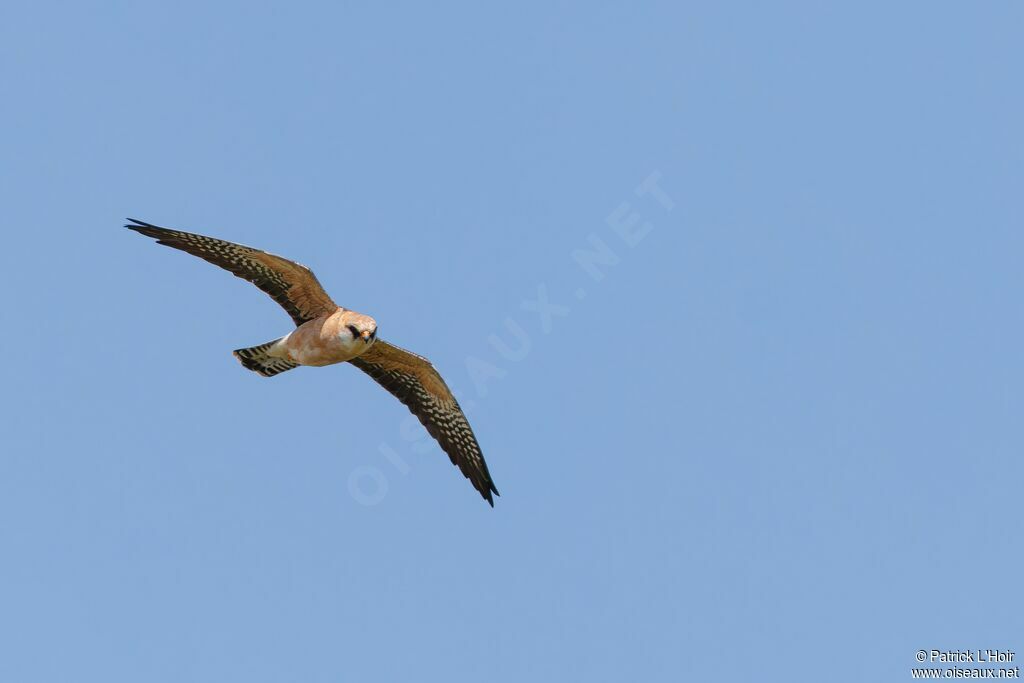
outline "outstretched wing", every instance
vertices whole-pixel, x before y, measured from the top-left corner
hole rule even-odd
[[[125,227],[147,236],[157,239],[158,243],[184,251],[223,268],[252,283],[272,297],[292,318],[297,326],[339,308],[325,292],[312,271],[302,265],[272,254],[253,248],[196,234],[163,228],[133,219]]]
[[[453,462],[493,508],[492,494],[499,495],[490,476],[479,445],[461,408],[442,378],[427,359],[378,339],[367,351],[349,362],[365,372],[408,407],[437,441]]]

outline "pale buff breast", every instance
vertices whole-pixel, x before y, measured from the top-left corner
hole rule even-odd
[[[284,349],[289,359],[306,366],[323,366],[351,360],[366,351],[372,344],[372,340],[368,343],[358,338],[354,338],[348,327],[355,324],[361,328],[371,324],[375,330],[376,324],[371,317],[351,311],[340,309],[336,312],[309,321],[296,328],[283,342]]]

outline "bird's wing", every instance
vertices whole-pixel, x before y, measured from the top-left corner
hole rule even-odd
[[[158,243],[184,251],[223,268],[252,283],[272,297],[292,318],[297,325],[335,311],[339,308],[326,293],[311,270],[302,265],[272,254],[253,248],[197,234],[163,228],[133,219],[125,227],[147,236],[157,239]]]
[[[456,399],[429,360],[378,339],[367,351],[349,362],[365,372],[408,407],[437,441],[453,462],[493,508],[492,494],[499,495],[491,478],[480,448],[472,430]]]

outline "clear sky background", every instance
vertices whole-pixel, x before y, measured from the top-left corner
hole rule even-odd
[[[875,681],[908,679],[918,648],[1011,648],[1024,655],[1022,596],[1022,234],[1024,12],[1018,2],[801,3],[515,3],[499,9],[466,3],[5,3],[0,12],[0,202],[4,371],[0,406],[0,681],[41,681]],[[339,304],[376,316],[382,337],[430,357],[463,399],[502,495],[492,511],[391,397],[354,368],[300,369],[270,380],[242,370],[229,351],[284,335],[291,321],[266,295],[228,273],[120,228],[126,215],[257,246],[310,265]],[[599,248],[608,250],[595,275],[579,258]],[[636,190],[653,177],[664,194]]]

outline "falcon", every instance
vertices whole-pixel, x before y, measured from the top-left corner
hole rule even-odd
[[[160,244],[184,251],[218,266],[251,283],[269,295],[290,315],[297,328],[281,338],[252,347],[234,350],[233,354],[245,368],[266,377],[271,377],[301,366],[321,367],[346,362],[360,369],[407,406],[486,501],[493,507],[493,494],[498,495],[476,438],[460,406],[441,376],[427,359],[379,339],[375,318],[336,305],[324,290],[312,271],[300,264],[258,249],[197,234],[164,228],[130,218],[125,227],[154,239]]]

